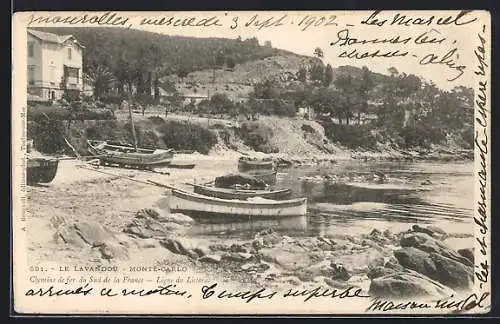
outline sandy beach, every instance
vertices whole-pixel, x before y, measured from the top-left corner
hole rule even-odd
[[[248,287],[252,285],[259,287],[264,283],[268,287],[311,287],[323,285],[339,289],[358,287],[368,292],[375,278],[405,271],[394,256],[407,235],[426,235],[424,239],[434,242],[445,238],[457,249],[472,246],[472,235],[444,236],[437,230],[408,226],[407,230],[398,233],[376,228],[366,233],[290,237],[271,230],[260,231],[247,240],[221,236],[188,235],[190,229],[196,221],[182,214],[172,214],[158,207],[158,202],[168,194],[168,189],[148,184],[148,180],[190,190],[188,183],[203,183],[237,169],[237,152],[218,155],[178,154],[173,161],[196,163],[195,169],[160,169],[169,175],[145,171],[96,166],[77,160],[61,160],[57,176],[49,185],[27,186],[26,234],[28,250],[27,256],[30,264],[47,263],[76,266],[87,265],[118,266],[122,269],[132,266],[167,268],[168,275],[175,275],[175,268],[199,275],[204,280],[224,280],[234,286]],[[435,278],[416,283],[432,294],[440,293]],[[460,257],[456,251],[450,248],[452,255]],[[306,164],[323,160],[317,157]]]

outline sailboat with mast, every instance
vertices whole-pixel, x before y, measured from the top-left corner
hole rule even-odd
[[[100,160],[103,165],[113,165],[121,167],[137,168],[142,169],[151,169],[156,166],[169,165],[174,157],[174,150],[170,149],[159,149],[139,148],[138,145],[132,111],[130,103],[128,106],[130,120],[131,122],[134,145],[120,145],[106,141],[96,140],[87,140],[88,152]]]

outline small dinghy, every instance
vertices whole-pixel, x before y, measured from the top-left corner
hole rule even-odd
[[[171,194],[167,199],[170,212],[178,212],[198,216],[202,215],[207,216],[247,216],[266,217],[302,216],[306,214],[307,210],[307,198],[301,198],[279,201],[266,199],[258,197],[250,198],[246,200],[233,200],[216,198],[185,191],[178,189],[172,189]]]
[[[246,172],[250,170],[273,170],[274,168],[274,163],[272,159],[266,158],[262,159],[246,157],[241,157],[238,161],[238,171],[242,172]]]
[[[151,168],[155,166],[167,165],[170,164],[174,156],[174,151],[170,149],[169,150],[140,148],[136,149],[131,146],[111,144],[105,141],[93,141],[87,140],[88,148],[89,153],[98,158],[105,164],[116,165],[125,167],[146,168],[144,169]]]
[[[206,185],[199,185],[193,184],[194,190],[195,193],[207,196],[212,197],[223,199],[236,199],[243,200],[254,197],[259,197],[267,199],[280,200],[289,198],[292,192],[290,189],[264,190],[231,189],[227,188],[219,188],[214,186]]]

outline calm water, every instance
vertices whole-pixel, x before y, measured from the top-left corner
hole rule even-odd
[[[290,236],[312,235],[317,236],[327,235],[367,233],[373,229],[399,231],[405,230],[414,224],[432,224],[440,227],[451,233],[471,233],[473,198],[473,163],[437,163],[359,162],[347,161],[325,167],[305,167],[279,170],[277,187],[292,188],[293,197],[308,197],[308,216],[270,220],[236,221],[229,219],[215,223],[209,220],[203,220],[192,228],[192,233],[198,235],[224,235],[228,237],[248,237],[265,228],[272,228]]]

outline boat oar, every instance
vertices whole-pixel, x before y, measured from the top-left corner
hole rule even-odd
[[[176,187],[164,184],[150,180],[146,180],[150,183],[160,187],[171,189],[177,189]]]
[[[149,180],[145,181],[134,179],[130,177],[104,171],[95,169],[84,165],[81,165],[76,167],[86,169],[92,171],[93,171],[104,174],[117,177],[122,179],[126,179],[135,182],[143,184],[152,185],[159,187],[165,188],[174,189],[174,187],[159,183]]]

